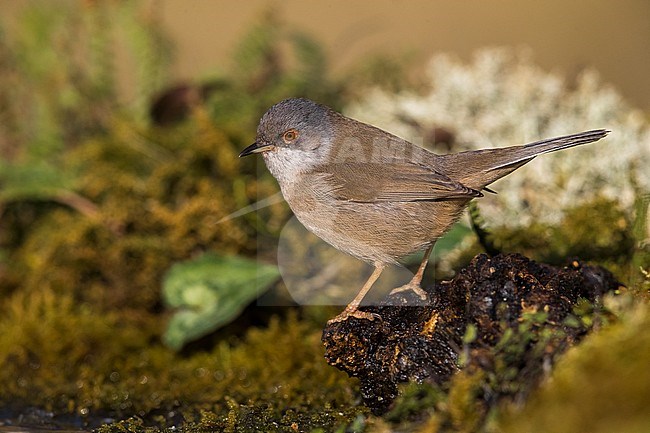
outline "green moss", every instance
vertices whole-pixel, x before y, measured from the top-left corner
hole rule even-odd
[[[156,146],[165,157],[159,160],[151,157],[142,163],[143,156],[122,133],[102,139],[89,140],[69,155],[69,164],[80,172],[80,194],[92,201],[96,207],[95,215],[90,216],[61,207],[48,212],[33,223],[30,230],[11,253],[10,259],[20,265],[11,269],[12,279],[21,282],[21,291],[48,290],[72,293],[79,302],[87,302],[100,309],[152,310],[159,301],[160,278],[172,264],[202,251],[215,250],[226,253],[249,253],[258,249],[255,228],[246,218],[218,221],[238,209],[232,181],[238,170],[235,145],[205,117],[197,116],[194,123],[185,128],[186,133],[163,137],[151,137],[150,146]],[[270,183],[250,179],[244,200],[255,201],[257,193],[270,193]],[[280,205],[262,211],[268,221],[287,220],[287,210]]]
[[[527,227],[519,229],[498,228],[491,230],[492,240],[501,251],[516,251],[540,261],[555,264],[562,264],[570,257],[578,257],[582,260],[603,263],[620,263],[628,261],[633,253],[635,241],[632,231],[633,224],[628,215],[616,201],[599,197],[589,202],[566,210],[564,218],[558,225],[550,225],[534,223]]]
[[[40,292],[17,292],[4,305],[2,318],[0,322],[0,363],[3,367],[0,371],[0,381],[3,385],[2,399],[4,404],[14,405],[19,402],[33,402],[48,409],[65,410],[69,408],[71,400],[81,400],[74,405],[83,406],[83,374],[89,367],[97,363],[110,370],[103,356],[116,334],[122,332],[125,345],[120,345],[119,351],[126,353],[145,342],[146,331],[121,326],[116,315],[96,316],[89,308],[78,304],[68,295],[59,295],[48,289]],[[110,374],[112,371],[97,374]]]
[[[647,303],[642,302],[622,316],[622,321],[586,338],[582,344],[570,350],[561,360],[547,382],[522,408],[510,407],[503,416],[501,424],[505,432],[575,432],[579,431],[602,432],[616,431],[633,433],[650,431],[650,417],[647,412],[650,401],[650,372],[647,367],[650,356],[650,335],[647,331],[650,326],[650,309]]]
[[[479,398],[482,394],[484,385],[484,374],[480,371],[464,371],[454,376],[451,383],[448,398],[448,412],[454,431],[463,432],[471,432],[476,430],[482,422],[485,415],[486,408],[481,402]]]
[[[210,351],[194,353],[190,358],[170,351],[158,343],[152,344],[147,342],[154,332],[119,324],[116,316],[97,316],[67,300],[47,292],[39,295],[16,295],[0,322],[0,345],[5,349],[2,353],[0,379],[4,385],[3,397],[10,396],[3,404],[36,405],[59,412],[70,412],[91,417],[109,411],[119,417],[137,414],[150,417],[157,412],[181,411],[192,420],[201,408],[213,412],[223,428],[226,424],[254,426],[257,422],[296,423],[313,427],[340,423],[365,410],[354,405],[355,385],[342,374],[324,363],[319,331],[301,322],[293,314],[284,320],[275,319],[264,329],[251,328],[240,343],[232,345],[223,341]]]
[[[312,428],[350,423],[361,410],[355,402],[354,384],[323,362],[319,330],[310,320],[275,319],[266,327],[269,313],[260,314],[262,328],[222,333],[183,354],[176,354],[159,343],[169,315],[161,306],[161,278],[173,264],[208,251],[239,254],[273,260],[275,239],[290,215],[286,204],[276,204],[232,220],[224,217],[278,191],[270,175],[259,175],[255,159],[240,160],[236,154],[254,138],[256,120],[270,104],[288,96],[308,96],[339,107],[338,85],[328,79],[324,53],[312,39],[296,31],[284,32],[284,24],[270,13],[253,29],[238,49],[231,73],[202,105],[191,108],[183,122],[167,129],[145,124],[147,103],[165,70],[165,38],[156,22],[147,21],[136,7],[91,7],[77,10],[64,9],[36,13],[21,26],[25,37],[38,36],[41,42],[26,52],[9,40],[0,42],[0,69],[12,72],[0,80],[10,92],[0,95],[8,109],[12,161],[0,157],[0,168],[24,163],[23,177],[42,165],[55,174],[21,194],[7,194],[10,186],[26,187],[2,176],[0,243],[0,366],[0,403],[14,408],[37,407],[86,417],[139,415],[147,425],[162,417],[161,424],[181,421],[169,413],[184,413],[192,428],[218,424],[236,430],[268,422]],[[113,20],[102,20],[103,13],[119,15],[118,23],[131,32],[145,55],[136,59],[138,69],[157,72],[139,88],[137,107],[122,107],[115,97],[111,57],[106,54]],[[51,42],[56,34],[65,34],[73,51],[90,55],[88,68],[65,58],[52,57]],[[285,63],[277,54],[289,44],[292,60]],[[143,424],[135,419],[114,428],[139,429]],[[36,111],[41,115],[34,129],[34,119],[17,114]],[[86,47],[84,38],[71,37],[86,32],[95,39]],[[61,77],[76,77],[59,86],[51,86]],[[61,101],[62,89],[78,99]],[[215,415],[198,421],[200,409]],[[43,69],[40,56],[50,63]]]

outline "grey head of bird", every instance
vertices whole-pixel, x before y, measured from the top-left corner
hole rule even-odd
[[[335,113],[327,107],[304,98],[294,98],[281,101],[270,108],[261,118],[258,128],[255,142],[242,151],[240,156],[256,153],[261,153],[267,166],[271,172],[279,181],[289,180],[297,173],[311,170],[316,166],[326,162],[334,135],[334,131],[331,125],[331,116]]]

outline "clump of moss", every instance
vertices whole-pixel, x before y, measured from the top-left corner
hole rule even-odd
[[[451,277],[459,266],[468,263],[477,253],[486,252],[491,255],[512,252],[520,253],[537,261],[555,265],[565,265],[575,259],[600,265],[610,270],[623,282],[633,284],[637,281],[638,267],[647,263],[650,256],[650,248],[648,242],[644,241],[645,227],[642,214],[647,210],[642,209],[632,218],[618,201],[602,197],[596,197],[591,200],[566,209],[562,219],[557,225],[539,221],[533,222],[525,227],[488,225],[483,218],[480,201],[470,203],[470,215],[475,237],[468,237],[445,257],[433,263],[437,276]]]
[[[505,432],[573,432],[580,431],[603,432],[614,431],[636,433],[650,430],[650,419],[647,409],[650,404],[650,373],[647,366],[650,355],[650,335],[647,331],[650,326],[650,309],[646,303],[628,297],[620,300],[610,299],[610,303],[635,302],[637,306],[628,306],[626,313],[619,322],[587,338],[581,345],[571,349],[559,362],[549,381],[526,403],[507,407],[499,423]]]
[[[194,420],[201,409],[211,412],[221,428],[262,425],[269,423],[284,423],[315,427],[339,424],[365,411],[353,404],[355,396],[354,383],[349,382],[342,373],[330,368],[322,361],[323,351],[318,330],[291,314],[285,320],[273,319],[267,328],[251,328],[239,342],[220,342],[211,351],[194,353],[189,357],[169,351],[159,343],[149,342],[156,333],[120,324],[117,315],[98,316],[68,300],[46,292],[27,297],[18,293],[0,322],[0,344],[7,350],[2,352],[0,379],[3,384],[3,396],[10,396],[12,400],[2,402],[14,406],[35,404],[60,413],[70,412],[89,419],[108,413],[119,418],[136,414],[147,419],[147,424],[177,422],[172,413],[182,413],[188,422]],[[44,400],[34,401],[39,394]]]
[[[160,278],[172,264],[202,251],[215,250],[226,253],[250,253],[258,249],[255,228],[245,219],[219,220],[238,209],[237,200],[254,200],[256,192],[272,188],[263,181],[248,180],[247,190],[237,198],[232,181],[238,170],[235,145],[205,117],[197,116],[194,123],[186,127],[185,134],[149,137],[147,145],[155,149],[162,157],[145,157],[131,142],[137,130],[130,129],[131,136],[113,136],[88,141],[69,155],[69,166],[80,173],[80,192],[96,206],[94,215],[87,216],[66,208],[53,209],[35,223],[21,245],[11,254],[11,259],[20,265],[11,269],[14,281],[19,281],[22,291],[45,290],[73,293],[78,302],[87,302],[100,309],[140,310],[153,311],[159,302]],[[269,221],[287,218],[285,207],[275,206],[263,212]],[[121,128],[134,128],[131,124]]]
[[[97,378],[111,373],[110,363],[117,362],[114,355],[110,361],[105,356],[115,348],[115,338],[118,334],[121,339],[117,355],[123,356],[146,342],[147,330],[138,330],[123,326],[116,314],[96,315],[88,306],[79,304],[68,294],[57,294],[49,288],[42,291],[18,292],[3,304],[3,314],[0,320],[0,363],[3,367],[0,371],[0,380],[3,390],[2,399],[4,404],[14,406],[27,405],[31,402],[48,410],[64,410],[84,407],[86,398],[81,396],[92,390],[83,378],[93,366],[102,365],[104,372],[97,372]]]
[[[599,197],[587,202],[567,209],[561,222],[556,225],[541,223],[534,223],[524,228],[497,228],[489,230],[497,249],[504,251],[516,251],[546,263],[559,264],[566,262],[567,258],[576,257],[586,261],[591,260],[601,263],[624,262],[629,260],[634,250],[635,241],[632,230],[633,224],[628,215],[615,200]]]

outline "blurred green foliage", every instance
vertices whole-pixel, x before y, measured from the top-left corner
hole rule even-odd
[[[470,204],[470,210],[482,248],[493,254],[500,252],[518,252],[541,262],[558,265],[562,265],[575,258],[600,264],[612,270],[620,280],[633,286],[639,284],[639,268],[647,268],[650,264],[650,246],[646,242],[648,206],[648,199],[639,193],[637,208],[630,218],[630,213],[621,208],[617,201],[596,196],[592,200],[566,210],[562,221],[556,225],[535,222],[525,228],[498,227],[496,228],[486,227],[480,213],[480,202]],[[478,251],[478,245],[466,250],[462,255],[470,257]]]
[[[172,51],[154,9],[131,2],[86,2],[78,4],[26,6],[10,35],[0,31],[0,303],[4,312],[0,317],[0,404],[13,408],[34,407],[92,417],[104,412],[120,417],[182,408],[191,417],[202,405],[218,413],[234,413],[234,406],[253,403],[264,417],[278,416],[290,406],[300,416],[312,416],[310,407],[322,414],[320,425],[335,422],[363,410],[354,404],[353,384],[323,362],[317,327],[313,322],[275,319],[267,328],[249,330],[240,338],[231,336],[195,355],[176,354],[162,345],[161,336],[171,313],[162,308],[161,285],[164,274],[175,264],[212,252],[255,257],[272,263],[274,239],[290,215],[286,206],[278,203],[232,220],[224,217],[278,191],[269,175],[260,175],[254,160],[238,160],[237,153],[254,138],[257,119],[274,101],[291,96],[306,96],[341,107],[340,85],[327,76],[326,59],[319,45],[304,34],[290,30],[269,12],[246,35],[234,54],[232,69],[223,73],[205,97],[185,107],[185,117],[161,128],[149,119],[152,101],[166,88]],[[114,45],[123,41],[135,64],[133,101],[125,105],[118,95]],[[237,313],[244,305],[241,300],[209,320]],[[263,402],[274,401],[272,412]],[[216,383],[206,386],[206,376]],[[189,288],[193,274],[185,280]]]
[[[136,107],[145,107],[152,93],[164,83],[171,59],[170,44],[159,32],[155,17],[136,14],[137,6],[130,2],[95,2],[76,8],[50,4],[27,7],[14,24],[2,23],[13,30],[11,34],[0,27],[0,156],[0,186],[2,190],[2,203],[9,201],[43,199],[57,200],[77,188],[78,173],[66,165],[66,151],[76,146],[89,137],[109,131],[117,111],[124,108],[118,101],[115,57],[116,29],[123,30],[130,36],[123,41],[130,54],[137,57],[137,67],[134,75],[135,99],[128,112],[129,117],[143,120],[146,113]]]
[[[239,160],[236,153],[253,139],[258,118],[272,103],[289,96],[306,96],[339,109],[366,86],[381,85],[393,90],[403,89],[403,63],[378,61],[362,64],[338,81],[329,76],[327,59],[320,45],[306,34],[289,28],[270,10],[245,35],[234,52],[232,63],[206,82],[187,84],[204,90],[177,123],[162,127],[151,121],[151,102],[168,88],[173,51],[154,8],[147,9],[137,2],[89,2],[27,6],[9,34],[4,24],[0,29],[0,297],[0,405],[15,408],[31,406],[91,417],[107,414],[123,418],[136,414],[165,426],[170,411],[181,411],[189,431],[236,430],[276,424],[277,430],[292,431],[294,423],[306,430],[395,428],[402,422],[426,428],[441,425],[461,431],[473,430],[479,421],[467,415],[482,409],[475,399],[489,387],[511,383],[482,372],[465,372],[444,389],[412,388],[386,419],[370,418],[359,404],[355,382],[324,363],[319,335],[322,323],[290,314],[244,331],[242,335],[220,334],[210,344],[176,354],[160,343],[170,312],[163,308],[161,289],[164,274],[175,264],[200,257],[207,252],[247,256],[273,263],[273,241],[290,215],[287,207],[279,203],[235,219],[221,219],[277,191],[276,183],[264,171],[258,172],[255,159]],[[614,204],[597,199],[590,206],[576,209],[561,227],[534,226],[516,233],[493,233],[496,245],[556,263],[573,254],[612,266],[625,281],[634,282],[647,291],[650,281],[638,268],[648,271],[649,255],[641,240],[647,230],[647,201],[640,200],[637,220],[629,221]],[[134,91],[127,105],[118,96],[114,45],[122,42],[133,62]],[[135,419],[104,428],[108,431],[141,431],[146,423]]]

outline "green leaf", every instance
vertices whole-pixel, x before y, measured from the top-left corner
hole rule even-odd
[[[472,229],[461,222],[457,222],[443,237],[438,240],[434,246],[433,255],[443,255],[451,251],[458,246],[466,237],[472,233]]]
[[[254,260],[236,256],[224,256],[211,253],[206,253],[200,257],[174,265],[166,274],[163,281],[163,298],[167,306],[178,309],[170,320],[164,336],[165,343],[176,351],[188,342],[204,336],[235,319],[247,305],[261,293],[269,288],[279,278],[279,272],[276,266],[261,264]]]
[[[47,200],[60,195],[62,191],[70,190],[72,183],[72,176],[66,174],[55,166],[44,161],[35,161],[27,163],[17,164],[8,164],[0,161],[0,202],[27,200]]]

